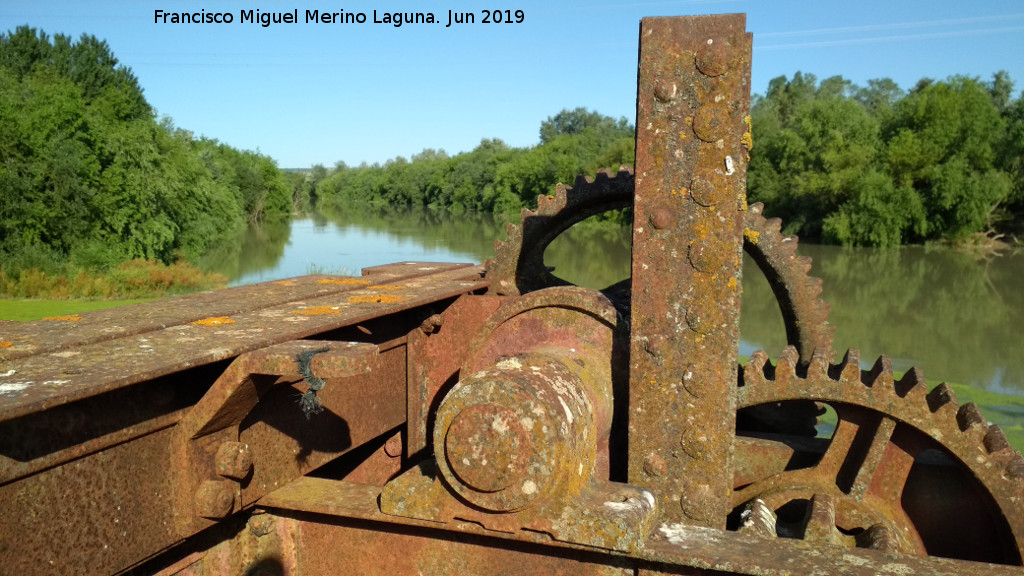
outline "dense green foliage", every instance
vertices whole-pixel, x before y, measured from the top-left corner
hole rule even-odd
[[[867,87],[858,87],[838,76],[818,82],[813,75],[797,73],[792,79],[775,78],[764,95],[754,97],[751,113],[755,145],[751,153],[748,184],[750,200],[765,202],[768,215],[782,217],[787,231],[811,240],[852,245],[888,246],[939,240],[963,242],[1009,234],[1020,238],[1024,211],[1024,98],[1012,99],[1013,83],[1002,71],[989,83],[957,76],[941,82],[923,80],[906,93],[890,79],[870,80]],[[427,150],[409,160],[400,157],[385,163],[353,168],[340,163],[332,171],[318,165],[298,186],[303,189],[295,196],[335,207],[365,202],[387,205],[419,205],[506,213],[535,204],[537,195],[550,193],[557,182],[571,183],[578,173],[593,175],[597,169],[632,162],[634,154],[633,127],[624,119],[617,120],[580,108],[561,112],[541,123],[539,145],[529,148],[510,148],[499,140],[483,140],[475,150],[449,158],[443,151]]]
[[[955,77],[939,82],[924,79],[906,94],[891,80],[872,80],[866,88],[860,88],[837,76],[818,82],[814,76],[797,73],[791,80],[781,76],[772,81],[765,96],[755,96],[751,112],[755,146],[751,154],[748,183],[750,199],[765,202],[767,214],[782,217],[788,232],[830,243],[883,246],[939,240],[960,241],[1017,230],[1024,211],[1024,99],[1011,100],[1012,84],[1006,73],[998,73],[990,84],[973,78]]]
[[[175,128],[168,118],[158,122],[132,72],[119,64],[106,43],[86,34],[76,42],[61,34],[52,38],[30,27],[21,27],[0,37],[0,260],[4,272],[13,275],[31,269],[70,274],[74,270],[111,270],[119,263],[138,258],[169,263],[181,258],[194,259],[221,238],[244,227],[247,221],[288,219],[292,211],[291,186],[270,158],[250,152],[241,152],[212,140],[193,138],[189,132]]]
[[[321,166],[315,167],[307,180],[313,190],[306,195],[329,206],[342,206],[354,202],[367,202],[391,205],[418,205],[447,208],[459,212],[468,209],[489,212],[512,212],[523,206],[535,205],[537,196],[551,193],[558,182],[572,183],[577,174],[594,174],[600,168],[632,163],[634,154],[634,129],[624,118],[617,120],[581,108],[563,111],[541,123],[540,144],[530,148],[513,148],[496,139],[485,139],[472,151],[451,157],[442,151],[427,149],[408,160],[400,157],[385,163],[351,168],[340,162],[330,173]]]

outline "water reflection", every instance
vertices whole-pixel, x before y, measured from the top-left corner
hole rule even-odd
[[[830,318],[836,329],[835,349],[858,348],[865,363],[886,352],[897,369],[921,367],[929,378],[949,380],[1024,396],[1024,360],[1016,327],[1024,324],[1024,293],[1014,283],[1024,276],[1024,253],[981,262],[964,253],[938,248],[911,247],[895,250],[850,249],[802,244],[799,251],[815,260],[811,273],[825,280],[823,297],[832,304]],[[203,261],[205,267],[228,275],[233,285],[277,279],[317,272],[357,274],[365,267],[401,261],[481,262],[493,255],[494,241],[505,237],[505,221],[500,217],[470,213],[455,215],[440,211],[364,207],[293,220],[291,226],[253,230]],[[550,245],[545,262],[561,277],[582,285],[601,288],[629,276],[629,229],[609,230],[585,226],[574,228]],[[768,284],[750,260],[745,261],[741,321],[741,354],[762,348],[775,358],[786,342],[778,308]]]

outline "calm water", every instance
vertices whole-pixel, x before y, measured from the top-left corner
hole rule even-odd
[[[1024,292],[1019,285],[1024,276],[1024,253],[984,261],[949,249],[914,247],[892,250],[852,249],[802,244],[799,251],[815,260],[811,274],[824,279],[824,298],[831,303],[830,321],[837,326],[835,349],[859,348],[862,360],[870,364],[881,353],[889,354],[897,370],[917,366],[930,378],[965,383],[1000,392],[1024,395],[1024,335]],[[288,226],[255,229],[206,259],[204,267],[229,275],[232,286],[313,273],[358,274],[363,267],[402,261],[480,262],[493,255],[494,241],[505,237],[505,222],[489,215],[465,214],[456,216],[424,210],[393,211],[365,210],[296,219]],[[629,275],[629,230],[613,233],[574,228],[549,247],[545,261],[563,278],[592,287],[604,287]],[[741,354],[762,348],[775,358],[786,343],[781,317],[769,286],[755,266],[748,260],[744,269],[741,334]]]

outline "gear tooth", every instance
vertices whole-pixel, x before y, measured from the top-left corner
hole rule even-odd
[[[899,552],[899,541],[895,536],[890,528],[882,524],[874,524],[856,537],[857,546],[860,547],[888,552]]]
[[[999,426],[994,425],[989,427],[984,437],[983,443],[988,454],[1004,454],[1015,453],[1012,448],[1004,433]],[[984,419],[982,416],[982,423],[984,423]],[[968,404],[970,407],[974,404]]]
[[[558,183],[555,188],[556,195],[562,195],[567,194],[567,191],[572,189],[571,188],[562,183]]]
[[[822,347],[815,347],[811,355],[806,376],[809,378],[813,376],[824,377],[829,377],[829,368],[833,352],[830,347],[820,348]]]
[[[765,220],[765,229],[773,232],[777,234],[781,234],[781,229],[782,223],[781,219],[777,218],[771,218]]]
[[[600,168],[596,173],[595,177],[595,181],[600,182],[606,182],[612,178],[612,172],[607,168]]]
[[[753,214],[758,215],[762,213],[764,208],[764,204],[760,202],[756,202],[748,206],[748,211]]]
[[[878,358],[873,366],[865,376],[865,384],[873,388],[878,387],[882,387],[895,388],[895,385],[890,358],[883,355]]]
[[[1016,480],[1020,480],[1024,479],[1024,456],[1018,453],[1014,452],[1009,462],[1005,468],[1003,474],[1005,478]]]
[[[973,429],[983,429],[987,427],[986,421],[977,405],[972,402],[961,406],[957,412],[956,419],[961,431],[967,431]]]
[[[800,361],[799,353],[796,347],[790,345],[785,347],[780,355],[776,366],[775,377],[777,381],[796,377],[796,370]]]
[[[618,168],[618,173],[620,177],[625,174],[626,176],[631,177],[634,175],[634,170],[633,166],[623,164]]]
[[[766,365],[768,365],[768,355],[762,350],[756,350],[750,357],[747,363],[743,368],[743,384],[747,385],[764,383],[766,379]]]
[[[836,380],[846,384],[860,383],[861,372],[860,367],[860,355],[858,350],[854,349],[848,349],[844,355],[843,360],[838,364],[831,366],[829,372],[831,379]]]
[[[573,188],[585,188],[594,181],[593,180],[582,174],[576,176],[573,186]]]
[[[942,409],[958,411],[959,404],[954,390],[945,383],[942,383],[927,394],[927,403],[930,410],[934,413]]]
[[[916,395],[918,394],[923,395],[927,392],[927,387],[923,372],[918,368],[914,367],[907,371],[901,379],[896,384],[896,391],[898,396],[905,398],[912,394]]]
[[[803,273],[806,274],[811,270],[812,266],[812,258],[805,256],[797,256],[796,261],[797,265],[801,268]],[[794,237],[785,237],[788,238],[796,238]]]

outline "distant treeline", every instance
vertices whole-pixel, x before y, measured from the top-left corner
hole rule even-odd
[[[256,153],[239,151],[213,140],[194,138],[190,132],[175,128],[169,119],[157,120],[132,71],[119,64],[106,43],[86,34],[76,42],[61,34],[53,37],[25,26],[0,35],[0,274],[36,269],[54,273],[68,272],[68,264],[76,269],[106,270],[131,259],[148,259],[168,263],[181,259],[193,259],[224,237],[242,229],[250,221],[289,219],[293,210],[291,184],[271,159]]]
[[[988,84],[975,78],[956,76],[942,82],[924,78],[906,93],[890,79],[870,80],[867,87],[858,87],[838,76],[818,82],[813,75],[797,73],[790,81],[785,76],[772,80],[765,95],[754,98],[751,112],[754,138],[748,181],[750,198],[764,202],[768,214],[782,217],[788,232],[830,243],[883,246],[941,240],[959,242],[1010,235],[1020,238],[1024,213],[1024,98],[1012,99],[1013,84],[1006,72],[998,72]]]
[[[632,164],[634,157],[634,128],[625,118],[615,119],[581,108],[563,111],[541,123],[540,144],[527,148],[511,148],[499,139],[485,139],[472,151],[450,157],[442,151],[427,149],[408,160],[401,157],[379,164],[350,167],[340,162],[332,171],[315,165],[307,181],[306,193],[313,201],[336,207],[355,202],[366,202],[393,205],[418,205],[459,211],[511,212],[535,203],[537,195],[550,193],[557,182],[572,183],[577,174],[593,174],[602,167],[617,168],[622,164]]]
[[[884,246],[940,240],[956,242],[1021,235],[1024,210],[1024,98],[1012,99],[1013,83],[1002,71],[989,82],[958,76],[944,81],[922,80],[907,93],[889,79],[871,80],[865,89],[837,76],[818,82],[813,75],[797,73],[792,79],[774,78],[766,94],[754,97],[751,111],[754,141],[749,168],[748,191],[751,201],[764,201],[767,215],[782,217],[787,232],[827,243]],[[551,193],[558,182],[572,183],[577,173],[593,175],[599,168],[634,162],[634,128],[626,122],[579,108],[563,111],[541,123],[539,145],[528,148],[511,148],[499,140],[485,140],[473,151],[450,157],[442,151],[426,150],[408,160],[400,157],[385,163],[350,167],[340,162],[332,171],[317,165],[307,177],[302,197],[336,207],[358,202],[506,212],[536,205],[536,196]]]

